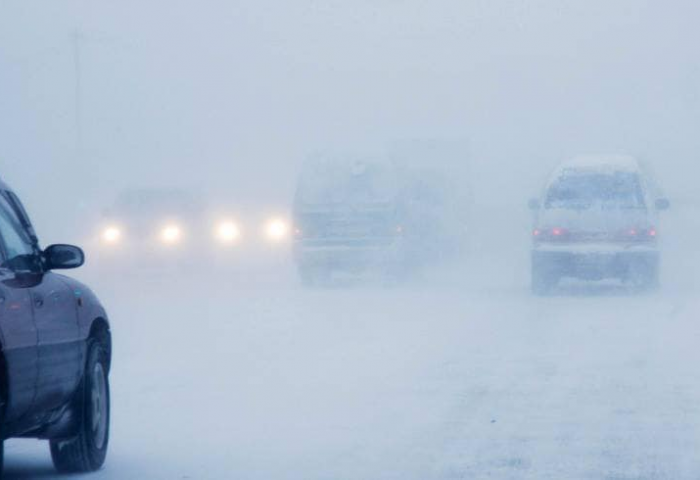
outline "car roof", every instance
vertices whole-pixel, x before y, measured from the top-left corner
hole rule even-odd
[[[133,188],[124,190],[118,194],[116,201],[142,201],[146,200],[155,201],[190,200],[198,197],[195,194],[186,190],[174,188]]]
[[[584,155],[579,155],[563,162],[551,173],[544,190],[548,190],[555,184],[564,178],[582,174],[593,174],[612,175],[619,173],[639,174],[643,171],[641,165],[635,157],[629,155],[611,154],[588,154]]]
[[[640,165],[636,158],[627,155],[604,154],[600,155],[580,155],[563,162],[557,170],[558,176],[562,174],[576,172],[588,173],[593,172],[597,173],[610,174],[618,172],[633,173],[639,173],[641,169]]]

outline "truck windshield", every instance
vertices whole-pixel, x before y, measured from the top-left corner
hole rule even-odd
[[[546,209],[591,209],[595,208],[610,209],[645,209],[644,197],[638,175],[631,173],[623,173],[607,174],[598,173],[594,174],[585,174],[565,175],[555,182],[549,189],[546,200]]]

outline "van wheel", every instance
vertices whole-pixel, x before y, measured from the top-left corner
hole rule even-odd
[[[86,473],[98,470],[104,465],[108,448],[110,428],[110,392],[108,376],[108,358],[104,346],[95,340],[91,340],[88,349],[88,359],[85,374],[76,399],[80,421],[78,436],[70,439],[52,440],[50,445],[53,463],[57,470],[64,473]]]

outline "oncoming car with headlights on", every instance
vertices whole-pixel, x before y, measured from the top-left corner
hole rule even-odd
[[[249,252],[252,246],[266,245],[275,246],[286,243],[291,238],[291,227],[284,215],[271,214],[262,218],[249,214],[249,209],[236,208],[237,214],[230,213],[234,208],[213,208],[198,195],[179,189],[132,189],[121,193],[110,208],[103,213],[97,232],[93,236],[92,247],[102,266],[157,268],[177,266],[189,266],[205,264],[209,267],[215,265],[226,266],[231,261],[239,261],[243,252]]]

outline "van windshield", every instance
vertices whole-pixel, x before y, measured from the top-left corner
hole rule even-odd
[[[633,173],[617,173],[613,174],[605,174],[601,173],[566,175],[557,180],[549,189],[545,205],[547,209],[591,209],[595,208],[608,209],[645,209],[644,195],[638,175]]]

